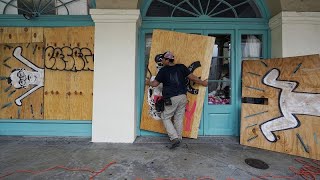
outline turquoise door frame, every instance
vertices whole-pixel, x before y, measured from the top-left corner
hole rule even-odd
[[[138,98],[137,117],[138,121],[137,126],[137,131],[139,136],[153,135],[157,136],[161,134],[140,130],[140,123],[144,93],[145,65],[145,34],[151,34],[154,29],[161,29],[189,33],[200,33],[204,35],[213,34],[230,34],[233,42],[231,46],[233,52],[232,56],[233,60],[231,67],[233,82],[232,94],[231,99],[233,103],[232,105],[217,105],[213,106],[208,104],[208,91],[206,94],[199,131],[199,136],[208,135],[239,135],[240,126],[241,100],[241,34],[260,34],[263,38],[263,58],[270,57],[270,34],[268,22],[270,16],[265,4],[264,0],[256,0],[256,3],[259,8],[263,18],[187,18],[165,17],[146,17],[146,12],[151,2],[150,0],[145,2],[142,8],[142,24],[140,28],[138,50],[139,48],[137,75],[138,79],[137,86]],[[210,114],[220,115],[224,114],[228,116],[229,121],[225,122],[227,124],[220,124],[220,126],[228,128],[210,127],[210,121],[208,121]]]
[[[206,93],[203,112],[204,116],[204,135],[208,136],[211,135],[234,135],[236,127],[234,125],[236,121],[235,115],[236,93],[235,77],[236,61],[235,51],[236,52],[235,46],[236,48],[235,30],[231,29],[209,29],[204,31],[204,35],[230,35],[231,39],[231,48],[230,63],[231,65],[230,70],[231,74],[230,78],[231,82],[231,91],[230,96],[231,100],[231,104],[219,105],[210,105],[208,101],[208,87]],[[209,79],[209,83],[211,82]]]
[[[25,119],[21,120],[7,119],[0,119],[0,135],[11,136],[68,136],[87,137],[91,137],[92,131],[92,121],[76,120],[41,120]],[[21,15],[0,15],[0,27],[71,27],[90,26],[94,26],[94,23],[90,15],[57,15],[59,16],[51,15],[42,15],[32,20],[27,20]],[[94,0],[90,3],[90,7],[95,8],[96,4]]]

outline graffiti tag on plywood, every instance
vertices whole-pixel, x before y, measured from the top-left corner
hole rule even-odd
[[[319,104],[320,100],[320,94],[316,93],[298,92],[293,91],[299,86],[299,82],[280,80],[278,78],[280,74],[280,70],[275,68],[266,73],[263,79],[263,83],[268,86],[280,89],[278,100],[280,111],[283,116],[268,120],[260,125],[260,129],[267,140],[271,142],[276,142],[277,140],[276,135],[272,132],[296,128],[296,127],[300,126],[300,120],[294,115],[303,115],[320,116],[320,108]]]
[[[48,46],[45,51],[45,53],[48,58],[45,58],[45,65],[46,69],[56,70],[63,71],[71,71],[75,72],[80,71],[93,71],[94,69],[94,60],[92,51],[88,48],[82,48],[76,47],[72,48],[67,46],[60,48],[61,47],[56,47]]]
[[[13,52],[13,56],[22,63],[29,67],[33,71],[29,71],[23,68],[18,68],[13,70],[10,75],[8,79],[8,83],[12,85],[14,88],[19,89],[24,88],[26,89],[32,86],[34,86],[32,88],[25,93],[20,96],[16,99],[15,100],[16,105],[21,106],[22,104],[22,100],[40,88],[44,86],[44,69],[40,68],[31,62],[22,55],[22,51],[23,51],[21,46],[19,46],[15,48]]]
[[[320,146],[318,146],[318,133],[320,126],[320,108],[319,104],[320,100],[320,72],[318,67],[320,66],[320,55],[310,55],[304,56],[252,61],[246,60],[242,62],[242,90],[241,131],[241,136],[240,140],[241,144],[275,151],[309,158],[320,159]]]
[[[41,53],[43,49],[43,43],[30,43],[26,44],[0,44],[0,58],[4,60],[0,68],[1,80],[1,87],[0,94],[2,102],[1,109],[0,118],[17,119],[39,119],[43,118],[43,97],[44,77],[44,69],[43,62],[41,58]]]

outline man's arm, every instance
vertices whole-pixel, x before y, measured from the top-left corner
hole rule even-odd
[[[157,80],[150,81],[150,79],[148,78],[146,78],[145,85],[149,86],[156,87],[160,84]]]
[[[190,80],[205,87],[209,86],[208,85],[208,81],[206,80],[204,80],[204,81],[200,79],[191,73],[187,76],[189,79]]]

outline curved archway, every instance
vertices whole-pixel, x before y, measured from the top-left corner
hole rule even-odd
[[[145,2],[142,11],[142,17],[155,18],[159,17],[166,18],[173,18],[171,17],[180,18],[186,17],[203,18],[269,18],[269,14],[267,10],[263,0],[244,0],[246,1],[238,0],[185,0],[181,1],[173,0],[150,0]]]

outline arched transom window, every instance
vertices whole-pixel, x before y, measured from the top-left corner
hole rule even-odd
[[[211,18],[209,17],[222,18],[261,18],[261,14],[254,0],[152,0],[152,1],[147,11],[146,16],[149,17],[204,17]]]
[[[92,0],[0,0],[0,14],[21,14],[26,15],[31,17],[43,15],[88,15],[88,12],[91,5],[96,1]]]

